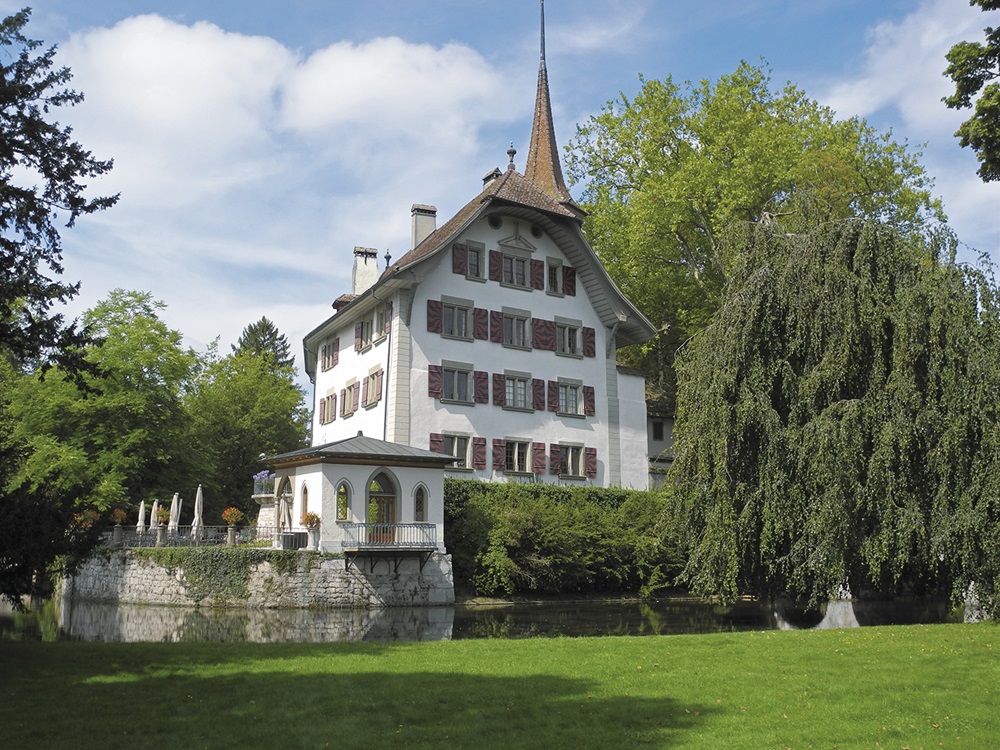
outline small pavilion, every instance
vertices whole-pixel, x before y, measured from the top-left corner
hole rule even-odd
[[[433,553],[444,553],[444,467],[456,460],[452,456],[368,437],[359,432],[355,437],[264,458],[263,463],[275,473],[273,504],[277,510],[287,503],[286,522],[282,523],[280,509],[275,515],[282,532],[298,533],[304,541],[306,528],[302,518],[308,513],[317,513],[321,520],[318,543],[319,551],[345,553],[349,565],[360,557],[391,556],[397,563],[407,554],[420,554],[423,561]]]

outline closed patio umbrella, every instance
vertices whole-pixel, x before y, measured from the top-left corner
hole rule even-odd
[[[141,501],[138,517],[138,521],[136,525],[136,533],[141,535],[145,530],[145,500]],[[151,520],[151,526],[152,524],[152,518]]]
[[[194,504],[194,516],[192,524],[192,539],[200,539],[203,528],[203,504],[204,500],[203,495],[202,485],[199,483],[196,493]]]
[[[292,508],[291,497],[287,492],[283,492],[279,498],[278,515],[278,519],[279,531],[290,531],[292,524]]]
[[[178,530],[181,506],[182,502],[179,493],[174,493],[171,503],[170,514],[168,525],[168,531],[175,534]]]
[[[150,527],[153,528],[159,525],[158,513],[159,507],[159,503],[158,499],[154,499],[151,509],[150,522]]]

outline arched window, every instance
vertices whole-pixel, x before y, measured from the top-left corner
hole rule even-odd
[[[337,506],[336,517],[338,521],[346,521],[349,519],[350,499],[348,487],[346,482],[341,482],[337,488],[336,499]]]
[[[302,516],[304,517],[309,511],[308,485],[303,485],[301,495]]]
[[[369,486],[368,521],[371,525],[369,533],[369,542],[390,543],[394,541],[394,525],[396,521],[396,493],[394,484],[385,472],[381,472],[373,478]]]
[[[414,499],[414,518],[415,522],[426,522],[426,492],[423,486],[417,488]]]

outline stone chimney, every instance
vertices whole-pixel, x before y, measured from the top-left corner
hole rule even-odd
[[[412,223],[411,244],[411,249],[418,245],[432,233],[436,230],[436,216],[437,210],[435,206],[419,204],[414,204],[411,208]]]
[[[377,265],[377,250],[372,248],[354,247],[354,259],[352,275],[352,294],[357,295],[362,294],[375,284],[379,275]]]

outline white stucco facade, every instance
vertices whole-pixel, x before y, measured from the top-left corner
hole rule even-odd
[[[447,475],[488,480],[647,488],[649,476],[644,387],[641,375],[617,367],[618,348],[650,340],[657,331],[613,283],[582,232],[583,212],[570,196],[562,177],[552,122],[543,44],[533,128],[523,175],[516,170],[513,147],[506,173],[497,169],[485,176],[480,193],[439,228],[433,206],[413,205],[413,248],[375,275],[376,252],[355,247],[353,289],[334,303],[335,313],[304,337],[305,368],[315,386],[313,445],[321,445],[359,434],[458,458]]]

